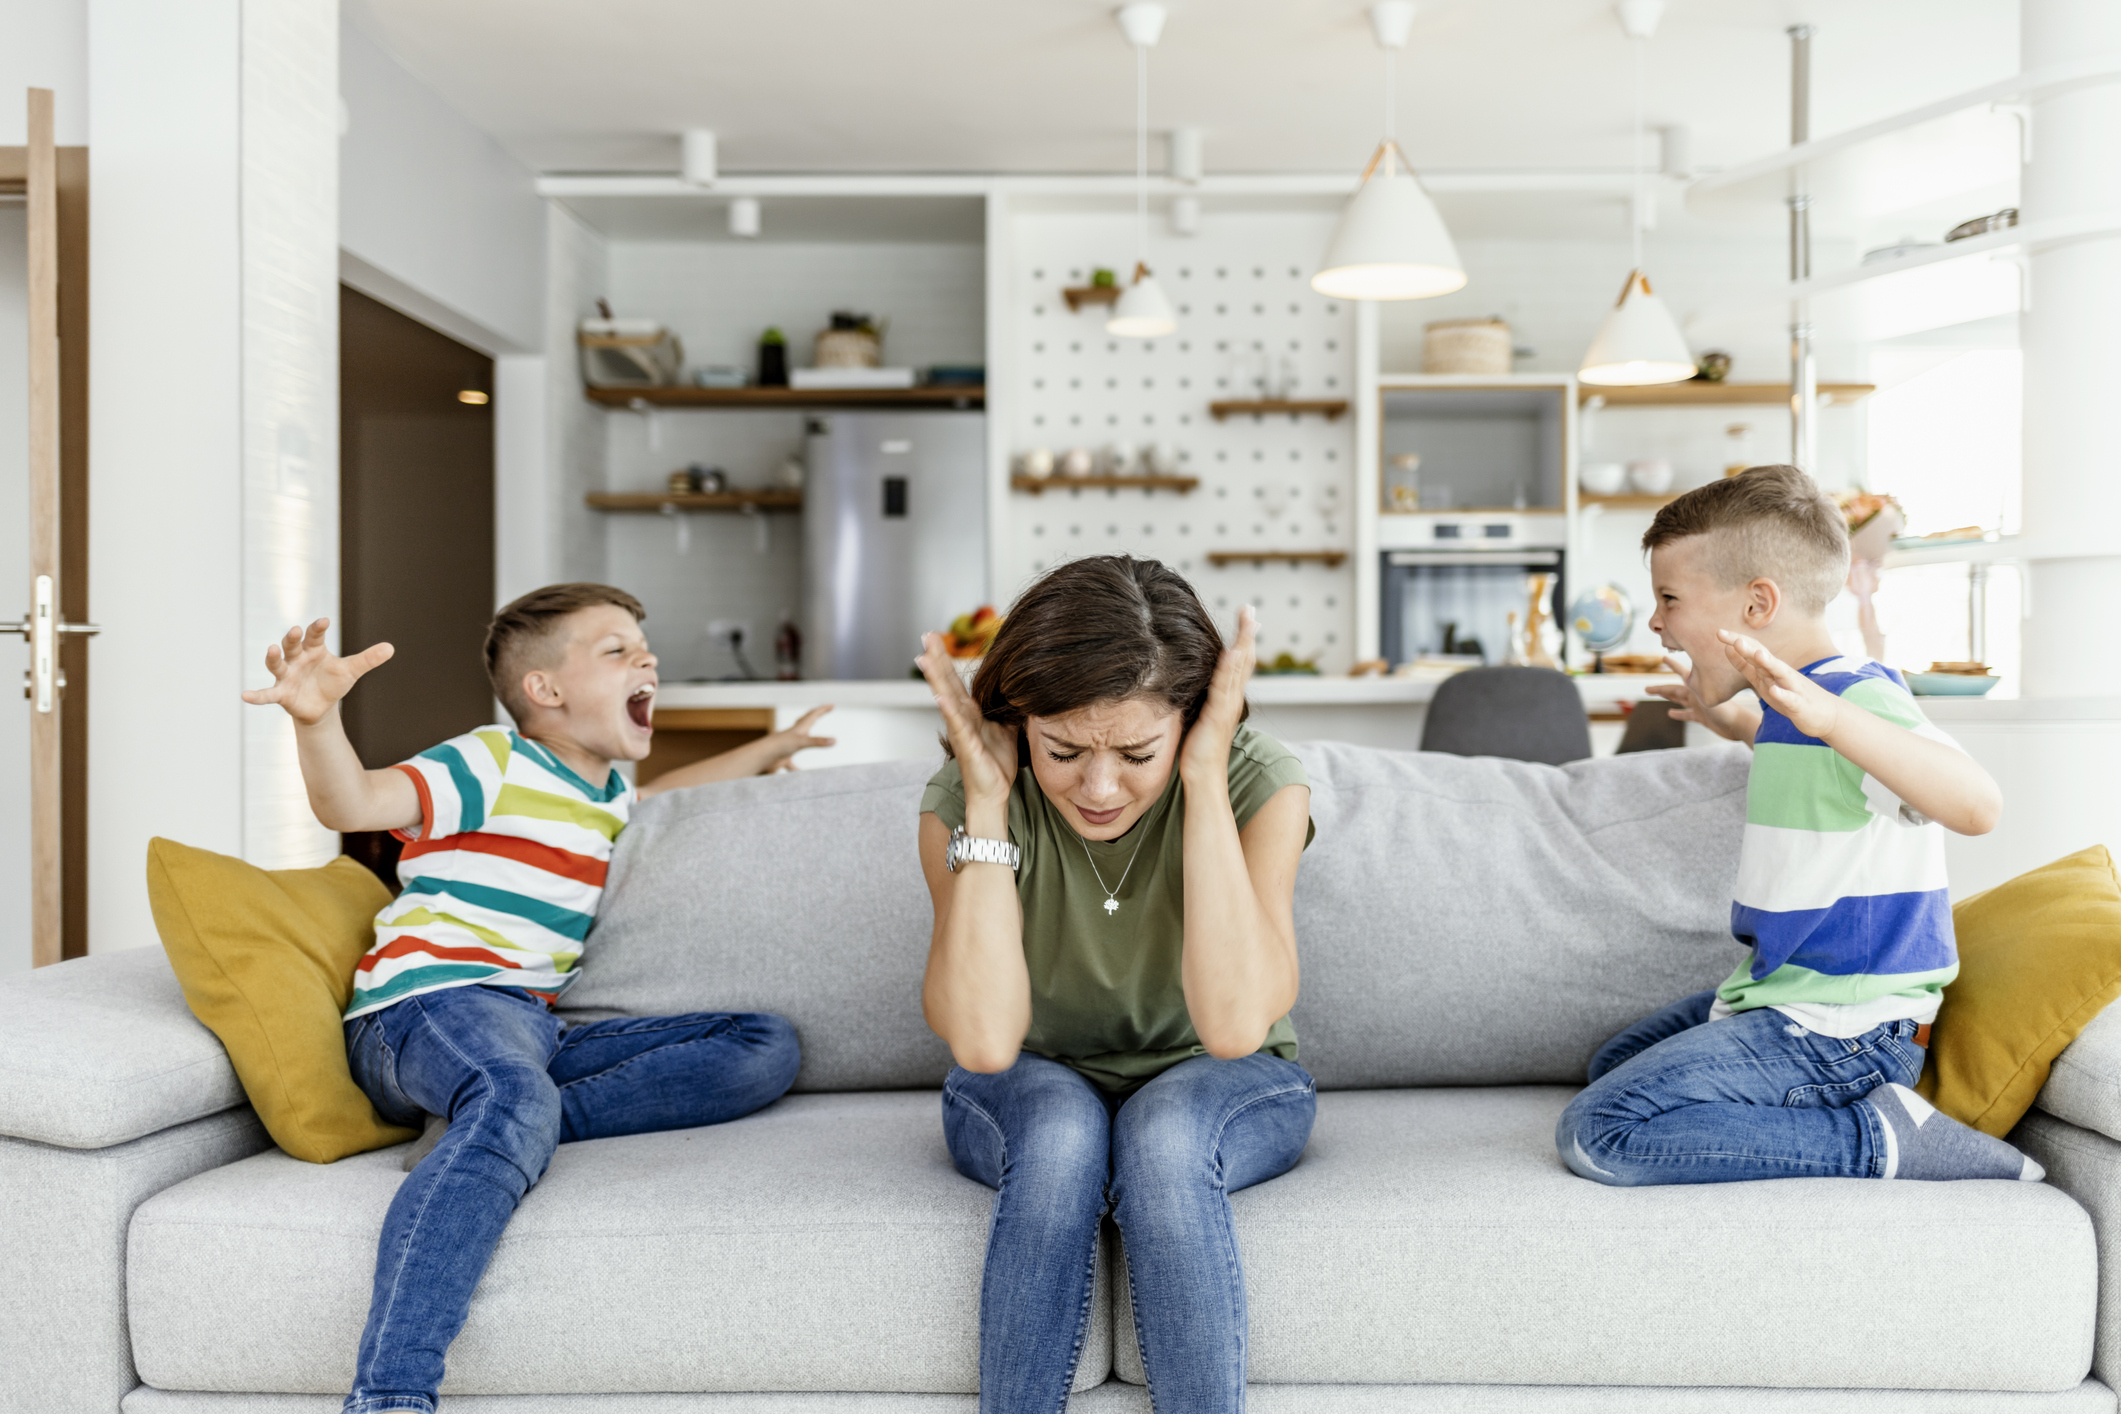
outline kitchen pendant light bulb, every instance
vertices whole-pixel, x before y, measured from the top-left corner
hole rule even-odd
[[[728,210],[728,227],[731,235],[741,238],[756,239],[761,233],[761,208],[756,198],[740,197],[733,201]]]
[[[1682,382],[1694,377],[1697,369],[1677,322],[1639,269],[1631,272],[1620,299],[1602,323],[1577,373],[1580,383],[1597,386],[1641,386]]]
[[[1112,336],[1149,339],[1160,338],[1176,331],[1176,316],[1168,297],[1146,267],[1137,264],[1134,282],[1123,292],[1105,326],[1106,332]]]
[[[1450,235],[1432,200],[1411,172],[1390,173],[1387,151],[1398,152],[1388,139],[1373,158],[1360,187],[1345,208],[1311,287],[1326,296],[1362,300],[1395,300],[1432,297],[1456,291],[1467,283],[1467,276]],[[1386,159],[1387,173],[1376,172],[1381,159]]]

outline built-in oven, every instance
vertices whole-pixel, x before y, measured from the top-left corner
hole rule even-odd
[[[1548,576],[1546,613],[1558,623],[1564,554],[1559,516],[1494,514],[1399,516],[1380,558],[1380,653],[1396,666],[1426,655],[1476,655],[1490,665],[1510,658],[1514,624],[1521,628],[1527,617],[1535,575]]]

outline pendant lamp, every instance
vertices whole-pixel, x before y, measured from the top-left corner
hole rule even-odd
[[[1151,339],[1173,334],[1177,326],[1173,306],[1143,260],[1146,231],[1147,162],[1147,61],[1149,49],[1157,42],[1166,17],[1163,6],[1151,3],[1128,4],[1118,12],[1118,21],[1135,51],[1137,72],[1135,269],[1132,283],[1121,295],[1105,325],[1107,334],[1122,337]]]
[[[1581,383],[1597,386],[1642,386],[1689,381],[1697,368],[1675,319],[1651,286],[1643,268],[1643,236],[1647,199],[1643,186],[1643,46],[1653,34],[1663,9],[1663,0],[1624,0],[1616,7],[1623,29],[1635,46],[1635,105],[1633,167],[1636,190],[1631,209],[1634,265],[1614,307],[1605,317],[1577,372]]]
[[[1344,210],[1311,287],[1327,296],[1361,300],[1414,299],[1446,294],[1463,287],[1468,279],[1446,226],[1394,138],[1394,57],[1406,42],[1416,8],[1405,0],[1387,0],[1372,6],[1369,13],[1376,40],[1385,53],[1384,136],[1364,170],[1360,186]]]

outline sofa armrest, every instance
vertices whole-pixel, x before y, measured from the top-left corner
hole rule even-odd
[[[2121,1004],[2115,1004],[2093,1018],[2052,1063],[2048,1079],[2034,1102],[2038,1109],[2080,1127],[2121,1141]]]
[[[70,1149],[102,1149],[245,1105],[246,1095],[218,1038],[193,1017],[161,948],[145,948],[64,962],[0,982],[0,1135]]]
[[[2121,1381],[2121,1142],[2036,1110],[2028,1113],[2008,1138],[2047,1169],[2047,1182],[2068,1194],[2086,1210],[2092,1219],[2097,1250],[2098,1295],[2092,1373],[2111,1388]]]

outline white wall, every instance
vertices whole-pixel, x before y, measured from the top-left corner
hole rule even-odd
[[[579,319],[596,313],[596,302],[610,291],[610,253],[605,240],[557,204],[546,204],[549,275],[544,336],[547,409],[547,483],[551,488],[549,523],[539,528],[540,539],[503,552],[499,559],[542,566],[525,587],[563,580],[603,580],[607,574],[604,518],[585,507],[586,494],[605,489],[605,412],[583,396],[575,336]]]
[[[64,147],[87,143],[89,99],[87,73],[88,0],[0,0],[0,147],[26,144],[27,122],[25,88],[40,87],[54,90],[55,141]]]
[[[346,107],[347,128],[339,144],[340,243],[349,259],[348,283],[488,353],[533,353],[539,348],[542,333],[546,226],[532,173],[433,93],[349,21],[339,25],[338,91]]]

